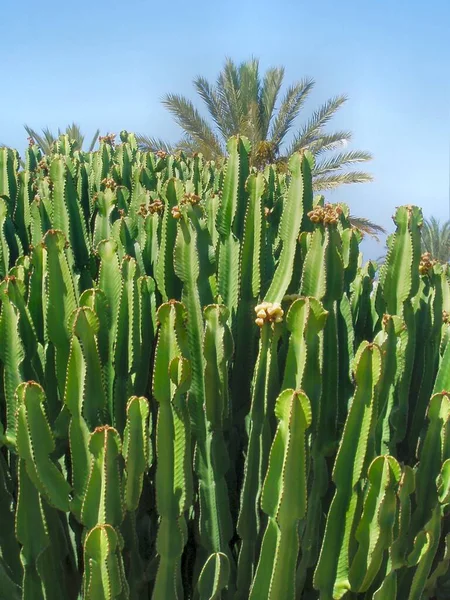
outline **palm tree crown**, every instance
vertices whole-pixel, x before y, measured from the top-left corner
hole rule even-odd
[[[425,219],[422,229],[422,247],[424,252],[429,252],[433,258],[443,262],[450,262],[450,221],[446,221],[442,225],[439,220],[433,217],[429,219]]]
[[[195,89],[203,101],[212,120],[212,124],[205,119],[190,100],[179,94],[167,94],[163,102],[185,133],[183,138],[174,148],[158,139],[140,135],[139,140],[143,148],[153,150],[161,148],[167,150],[179,149],[202,152],[206,159],[216,159],[225,155],[225,143],[229,137],[238,133],[247,136],[252,143],[254,165],[259,166],[279,160],[297,150],[308,149],[317,157],[314,173],[314,186],[316,190],[332,189],[342,184],[371,181],[372,177],[365,172],[344,170],[356,163],[365,162],[372,158],[370,153],[362,151],[348,151],[343,149],[352,138],[350,131],[325,132],[325,126],[348,98],[342,95],[331,98],[310,116],[308,120],[294,132],[291,142],[286,146],[286,139],[314,86],[314,79],[305,78],[287,88],[278,104],[285,72],[283,67],[271,68],[261,78],[258,59],[251,59],[238,65],[228,58],[214,85],[199,75],[193,82]]]
[[[47,127],[43,129],[41,134],[27,125],[24,126],[30,138],[32,138],[39,146],[44,154],[49,154],[51,151],[51,147],[61,134],[65,133],[69,136],[70,140],[74,140],[75,144],[75,149],[80,150],[82,149],[84,143],[85,137],[80,128],[76,123],[72,123],[72,125],[67,126],[64,131],[58,130],[58,134],[57,136]],[[93,150],[98,139],[100,131],[101,130],[97,129],[88,148],[89,152]]]

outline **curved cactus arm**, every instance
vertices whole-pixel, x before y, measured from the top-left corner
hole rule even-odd
[[[133,386],[134,374],[139,362],[139,350],[138,291],[138,280],[139,274],[136,261],[129,256],[125,256],[121,265],[123,284],[118,309],[116,326],[114,327],[115,337],[113,344],[114,385],[112,390],[113,396],[112,400],[113,408],[111,415],[113,422],[121,433],[125,425],[127,401]]]
[[[218,247],[219,239],[219,233],[216,227],[217,217],[220,205],[220,198],[218,194],[211,191],[205,195],[204,209],[205,207],[206,219],[207,225],[211,240],[211,242],[214,252],[216,252]]]
[[[342,253],[345,275],[344,274],[345,289],[347,293],[350,291],[350,286],[357,276],[360,257],[359,245],[362,239],[362,234],[358,231],[350,227],[348,223],[348,208],[345,204],[343,207],[345,215],[345,226],[341,231],[342,249]]]
[[[114,366],[113,362],[115,342],[119,325],[124,326],[122,322],[119,323],[119,307],[124,286],[117,249],[117,243],[113,240],[103,240],[97,247],[97,251],[100,257],[100,266],[98,278],[98,285],[105,295],[109,310],[110,318],[108,360],[106,380],[108,387],[108,405],[110,415],[114,415],[114,405],[113,401],[114,395],[113,389],[114,381]]]
[[[417,447],[417,443],[424,420],[428,404],[432,391],[439,359],[439,348],[443,318],[443,286],[448,286],[447,281],[442,281],[442,265],[436,265],[427,273],[422,274],[419,292],[414,300],[415,306],[416,338],[418,342],[415,347],[414,367],[412,373],[409,398],[409,409],[410,417],[408,425],[408,444],[409,454],[414,454]]]
[[[125,501],[125,506],[128,511],[133,511],[137,509],[142,490],[143,481],[143,477],[149,466],[150,448],[148,433],[149,409],[148,399],[135,396],[129,399],[127,407],[127,420],[124,432],[124,438],[122,451],[125,461],[125,489],[124,493]]]
[[[119,468],[119,457],[121,450],[120,437],[116,430],[110,426],[106,425],[101,427],[97,427],[90,436],[89,443],[89,449],[91,456],[91,462],[89,476],[83,499],[81,514],[81,521],[89,529],[98,525],[108,524],[114,526],[120,525],[123,518],[123,506],[121,474]]]
[[[70,317],[69,322],[74,337],[78,338],[79,342],[72,338],[68,366],[64,401],[74,417],[82,414],[89,426],[93,427],[99,424],[101,414],[106,405],[106,397],[102,375],[102,368],[97,339],[97,334],[99,330],[99,319],[93,310],[87,307],[79,307]]]
[[[189,343],[190,357],[192,372],[192,383],[188,400],[192,422],[195,430],[204,431],[204,415],[203,411],[204,399],[204,384],[203,380],[204,362],[202,348],[203,324],[200,301],[197,285],[199,274],[199,267],[196,243],[196,231],[190,223],[181,219],[174,252],[174,263],[176,275],[183,283],[183,300],[186,307],[189,326],[187,330]]]
[[[316,429],[319,412],[319,404],[321,393],[321,379],[320,334],[324,329],[328,314],[321,302],[314,298],[305,297],[294,300],[286,316],[287,329],[291,332],[284,373],[283,388],[303,389],[310,400],[312,412],[312,428]]]
[[[17,390],[18,405],[17,420],[17,451],[20,457],[24,460],[28,474],[34,484],[50,505],[66,512],[69,510],[69,498],[70,486],[60,471],[50,457],[55,448],[55,441],[43,407],[44,395],[42,388],[34,382],[21,383]]]
[[[306,431],[311,423],[311,409],[308,398],[303,392],[289,389],[282,391],[276,402],[275,412],[279,422],[271,448],[267,472],[263,487],[261,499],[261,508],[268,515],[269,519],[263,541],[259,560],[249,598],[255,600],[262,598],[273,600],[280,598],[294,598],[297,557],[299,551],[298,522],[305,516],[307,505],[306,447]],[[297,473],[295,479],[288,476],[293,472]]]
[[[376,428],[376,447],[378,452],[382,454],[388,453],[390,449],[394,450],[392,443],[394,435],[392,428],[391,417],[396,401],[396,391],[405,369],[404,354],[408,341],[408,332],[401,317],[384,314],[382,321],[382,329],[375,338],[375,342],[379,345],[382,351],[383,363],[383,376],[379,388],[378,405],[378,420]]]
[[[249,417],[249,437],[244,470],[244,478],[241,491],[241,498],[239,515],[237,525],[237,531],[242,541],[239,557],[237,578],[238,590],[238,598],[247,598],[254,571],[257,545],[261,535],[261,522],[259,505],[262,487],[268,463],[270,448],[270,414],[273,409],[278,388],[277,350],[281,332],[281,325],[273,326],[269,323],[265,323],[262,328],[258,357],[256,362],[252,387],[252,399]]]
[[[184,515],[192,502],[192,486],[191,449],[189,416],[185,404],[185,396],[190,384],[190,364],[183,355],[186,351],[184,327],[184,308],[179,302],[172,302],[161,305],[158,311],[160,326],[155,358],[153,384],[153,393],[159,405],[156,429],[156,453],[157,457],[156,484],[156,495],[157,509],[161,518],[158,530],[156,545],[158,554],[160,559],[152,598],[169,597],[178,598],[182,597],[181,571],[181,558],[187,538],[187,529]]]
[[[71,333],[68,323],[69,316],[77,306],[78,301],[76,290],[68,260],[65,252],[66,244],[65,236],[61,231],[49,230],[43,240],[45,251],[45,324],[49,341],[54,345],[56,356],[56,375],[61,399],[64,395],[65,381],[65,375],[70,348],[70,341]]]
[[[382,298],[385,304],[383,311],[403,318],[408,332],[408,338],[406,346],[403,352],[404,360],[404,369],[396,387],[396,402],[391,415],[391,420],[393,431],[392,448],[404,439],[408,422],[409,396],[415,352],[416,338],[416,325],[414,315],[414,310],[411,300],[418,292],[420,283],[419,268],[421,257],[421,241],[420,228],[422,224],[422,212],[415,206],[404,206],[397,209],[394,221],[397,227],[395,234],[388,240],[389,248],[387,257],[380,273],[380,282],[379,289],[380,293],[379,304]]]
[[[25,358],[25,350],[19,334],[19,322],[20,318],[19,311],[10,301],[7,294],[8,283],[4,281],[0,286],[1,311],[0,314],[0,359],[4,367],[3,376],[4,392],[6,408],[6,436],[13,444],[15,439],[17,419],[17,400],[15,393],[17,386],[24,380],[23,365]]]
[[[156,310],[155,283],[151,277],[146,275],[137,279],[138,297],[138,317],[139,339],[139,352],[133,384],[133,390],[135,394],[142,394],[147,393],[151,356],[154,344],[156,324]]]
[[[0,577],[0,585],[7,585],[7,580],[11,581],[10,585],[11,590],[21,584],[21,580],[23,576],[22,567],[20,560],[20,548],[19,543],[15,536],[15,519],[17,507],[13,498],[14,489],[13,484],[13,480],[9,472],[8,465],[3,455],[4,454],[0,454],[0,509],[2,516],[2,526],[0,530],[0,551],[2,558],[0,568],[4,572]],[[0,433],[2,429],[0,424]]]
[[[446,343],[444,352],[441,358],[433,389],[433,394],[438,393],[444,390],[450,390],[450,344]]]
[[[446,534],[445,538],[443,555],[429,576],[423,589],[423,593],[425,597],[430,598],[436,596],[439,585],[439,578],[448,577],[450,565],[450,534]]]
[[[161,237],[155,273],[155,278],[164,303],[170,299],[180,299],[180,288],[174,267],[174,257],[173,253],[177,234],[177,220],[171,212],[175,207],[180,205],[184,192],[184,188],[181,182],[171,178],[164,187],[165,204],[161,228]]]
[[[43,369],[38,352],[38,342],[36,332],[32,318],[25,299],[27,291],[25,281],[18,278],[18,276],[10,275],[0,284],[0,298],[4,302],[10,302],[16,307],[19,316],[18,327],[26,356],[26,360],[24,364],[24,372],[27,379],[43,379]]]
[[[74,257],[76,269],[80,272],[88,268],[89,264],[91,246],[87,231],[82,207],[76,186],[76,182],[74,179],[75,173],[72,174],[67,167],[65,174],[65,200],[68,212],[70,227],[67,231],[70,233],[70,239],[71,247]],[[57,189],[54,187],[54,195]],[[51,174],[53,163],[50,169]]]
[[[355,361],[356,390],[348,414],[333,471],[333,480],[336,486],[336,491],[329,510],[323,543],[314,576],[314,587],[319,590],[324,600],[335,598],[339,600],[350,588],[349,576],[350,538],[356,516],[357,500],[357,486],[360,480],[364,466],[369,458],[368,454],[371,443],[369,438],[373,435],[374,421],[376,417],[376,387],[381,377],[381,351],[376,345],[363,343],[359,349]],[[345,520],[341,517],[345,514]]]
[[[373,288],[373,284],[375,276],[375,266],[370,260],[365,266],[359,268],[354,279],[350,285],[350,299],[355,335],[355,344],[357,348],[362,340],[372,338],[373,326],[371,315],[371,303],[370,299]]]
[[[44,323],[44,312],[45,308],[44,301],[44,249],[40,243],[39,245],[33,248],[31,255],[31,263],[33,267],[30,276],[30,280],[28,284],[28,300],[27,298],[28,309],[30,313],[39,343],[43,346],[45,342],[46,334]]]
[[[311,173],[311,167],[308,157],[301,153],[294,153],[289,160],[289,167],[291,178],[286,199],[284,204],[279,233],[282,246],[280,257],[270,286],[265,296],[265,300],[269,302],[281,302],[291,281],[293,272],[295,252],[302,222],[304,218],[304,209],[312,204],[312,193],[310,185]],[[305,292],[301,292],[305,295],[315,295]]]
[[[14,220],[21,243],[24,250],[27,251],[30,243],[30,235],[29,231],[30,225],[30,202],[32,193],[31,176],[30,172],[26,170],[27,171],[21,171],[18,175],[19,185],[17,197],[17,200],[14,211]]]
[[[114,190],[110,188],[106,188],[104,192],[98,192],[95,198],[95,205],[97,209],[97,213],[95,217],[95,221],[93,235],[93,243],[96,248],[102,240],[109,239],[112,235],[112,213],[116,205],[117,201],[116,195]]]
[[[262,250],[264,238],[262,197],[265,191],[266,185],[263,173],[253,174],[249,176],[246,185],[249,197],[245,220],[243,241],[241,246],[240,271],[241,272],[239,302],[237,313],[235,333],[236,345],[236,354],[233,367],[231,385],[233,397],[239,400],[239,406],[235,407],[236,412],[247,412],[250,401],[250,388],[252,372],[256,356],[256,337],[257,329],[254,322],[253,311],[261,289]]]
[[[147,214],[141,213],[141,218],[138,222],[139,236],[139,241],[145,272],[148,275],[154,277],[159,249],[159,235],[162,218],[158,212],[154,212],[153,214],[149,213]],[[162,205],[162,210],[164,210],[164,205]]]
[[[401,469],[396,459],[390,456],[378,456],[371,464],[368,471],[368,477],[369,483],[360,522],[355,531],[355,537],[358,543],[358,548],[352,562],[349,574],[351,589],[358,592],[364,592],[370,587],[381,566],[384,555],[391,545],[393,536],[393,529],[396,517],[397,504],[396,495],[398,485],[401,475]]]
[[[230,526],[231,520],[229,509],[218,495],[226,490],[224,476],[225,457],[220,456],[220,448],[211,435],[212,425],[204,411],[206,400],[205,381],[204,377],[206,363],[202,341],[203,335],[203,321],[197,282],[199,274],[199,264],[196,240],[196,232],[191,223],[182,217],[175,247],[175,268],[177,275],[183,283],[183,299],[187,308],[188,330],[188,339],[192,372],[192,381],[188,400],[194,435],[197,444],[194,460],[194,468],[199,479],[200,499],[200,534],[201,544],[208,553],[219,552],[229,553],[229,544],[232,534]],[[207,393],[219,395],[221,390],[211,390]]]
[[[208,550],[221,551],[228,554],[228,546],[233,534],[233,528],[228,497],[228,490],[225,476],[230,467],[228,452],[223,433],[224,426],[229,419],[230,409],[228,398],[228,365],[233,352],[233,344],[230,330],[226,322],[230,314],[225,306],[211,305],[204,309],[205,327],[203,341],[204,371],[204,388],[206,428],[206,439],[198,442],[195,460],[195,464],[198,471],[201,514],[199,527],[203,543]]]
[[[419,461],[416,473],[416,487],[415,496],[417,504],[411,520],[410,535],[411,539],[420,532],[430,519],[435,506],[438,501],[438,492],[436,484],[437,477],[440,473],[442,463],[450,457],[450,446],[447,432],[450,420],[450,395],[446,392],[435,395],[431,398],[427,413],[428,424],[419,447]]]
[[[230,566],[228,557],[224,554],[219,552],[211,554],[207,560],[200,574],[197,586],[199,600],[220,600],[229,580],[230,574]]]
[[[87,535],[84,544],[84,556],[85,572],[83,582],[83,597],[87,600],[95,600],[101,598],[107,600],[126,600],[129,596],[122,556],[123,542],[119,532],[109,525],[101,524],[91,529]]]
[[[10,265],[10,250],[8,240],[6,234],[6,222],[8,215],[8,207],[5,199],[0,197],[0,277],[5,277],[8,272]]]
[[[228,307],[233,321],[238,305],[240,275],[239,268],[240,244],[242,240],[245,213],[247,204],[246,197],[245,184],[248,174],[248,157],[250,150],[250,144],[246,138],[236,136],[229,139],[227,145],[228,157],[225,169],[221,200],[217,215],[216,227],[219,234],[218,263],[218,289],[221,300]]]
[[[390,244],[386,260],[381,270],[380,277],[380,283],[388,314],[403,316],[403,304],[417,293],[419,286],[419,263],[421,251],[421,242],[420,229],[423,219],[419,208],[412,206],[402,206],[397,209],[394,221],[397,227],[396,231],[390,240]]]
[[[35,486],[28,475],[24,460],[20,460],[18,470],[18,496],[15,527],[17,540],[21,545],[21,559],[24,569],[22,584],[23,597],[44,599],[42,587],[37,565],[39,559],[51,543],[41,499]]]
[[[232,231],[240,240],[242,231],[245,212],[245,205],[241,197],[248,174],[248,165],[249,155],[251,147],[247,138],[240,136],[234,136],[229,139],[227,143],[228,158],[226,163],[222,191],[222,196],[216,224],[219,233],[223,238],[227,238]]]
[[[417,563],[409,591],[408,600],[421,600],[423,597],[423,593],[438,549],[441,532],[441,508],[438,503],[434,508],[432,512],[431,518],[426,525],[424,529],[418,537],[422,535],[425,542],[421,550],[420,556]],[[400,585],[399,592],[404,598],[406,591]],[[410,560],[414,561],[410,556]]]

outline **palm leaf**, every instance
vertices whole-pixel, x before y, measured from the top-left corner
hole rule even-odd
[[[168,94],[162,102],[168,109],[174,117],[179,126],[193,139],[206,147],[212,156],[223,155],[223,150],[221,144],[213,130],[204,118],[200,114],[191,101],[180,95],[174,94]]]
[[[373,181],[373,176],[365,172],[359,171],[350,171],[352,172],[320,175],[313,178],[313,187],[315,191],[327,190],[331,190],[343,185],[358,183],[365,183]]]
[[[351,151],[339,153],[329,158],[316,162],[313,172],[313,175],[322,175],[327,174],[333,171],[339,170],[348,165],[368,161],[372,159],[372,154],[364,151]]]
[[[51,152],[51,148],[53,144],[56,140],[56,136],[52,133],[48,127],[42,130],[42,135],[28,125],[23,125],[29,137],[33,139],[45,154],[49,154]]]
[[[176,146],[165,141],[160,138],[153,137],[142,134],[136,134],[136,140],[140,149],[144,151],[151,152],[156,152],[161,150],[170,154],[175,152],[177,148]]]
[[[352,137],[352,133],[349,131],[338,131],[333,133],[321,135],[321,137],[314,141],[309,144],[308,148],[313,154],[317,156],[323,153],[328,151],[332,151],[347,145],[351,141]]]
[[[260,131],[261,139],[267,139],[271,122],[275,111],[275,106],[282,84],[284,76],[284,68],[280,67],[278,68],[272,68],[266,71],[261,88],[259,102],[260,124]]]
[[[385,234],[386,230],[381,226],[375,223],[368,218],[351,215],[349,220],[352,226],[356,228],[362,232],[370,235],[378,240],[378,234]]]
[[[337,111],[346,101],[348,97],[341,95],[330,99],[315,112],[294,138],[294,139],[287,154],[291,154],[298,150],[307,148],[323,136],[322,128],[327,124]]]
[[[292,126],[295,119],[298,115],[307,98],[314,86],[315,82],[311,79],[304,79],[289,88],[286,92],[281,103],[280,109],[271,129],[270,138],[277,152],[285,137]]]

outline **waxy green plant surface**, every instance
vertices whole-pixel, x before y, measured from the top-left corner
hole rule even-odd
[[[350,226],[348,208],[312,196],[313,157],[306,152],[291,155],[286,174],[270,164],[262,172],[250,167],[252,147],[244,137],[230,138],[226,163],[220,166],[196,156],[141,153],[133,135],[123,131],[116,145],[113,135],[102,138],[98,152],[84,153],[65,135],[45,157],[31,140],[22,168],[16,151],[0,147],[0,600],[182,600],[264,600],[317,599],[414,600],[450,597],[450,347],[449,341],[450,292],[447,268],[421,252],[421,210],[412,206],[398,207],[386,261],[379,271],[374,263],[363,264],[359,248],[361,233]]]

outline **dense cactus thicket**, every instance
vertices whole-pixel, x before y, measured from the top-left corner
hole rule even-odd
[[[229,139],[227,163],[220,167],[197,156],[141,153],[133,135],[122,131],[120,144],[107,135],[96,152],[83,153],[63,135],[45,157],[31,140],[21,169],[16,151],[0,148],[0,596],[1,600],[124,599],[264,600],[357,598],[383,600],[450,597],[450,528],[447,516],[450,499],[450,352],[449,335],[450,291],[446,266],[421,253],[421,211],[412,205],[397,209],[388,255],[378,276],[374,264],[361,265],[360,233],[350,226],[348,208],[313,197],[311,181],[312,155],[292,154],[285,174],[268,165],[262,173],[249,167],[250,143],[243,136]]]

